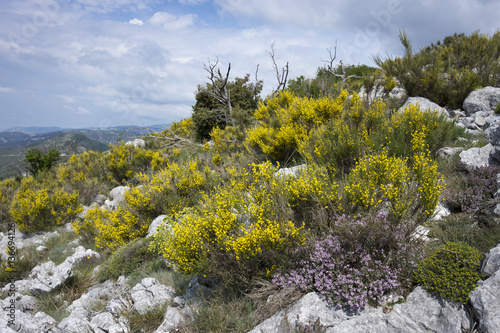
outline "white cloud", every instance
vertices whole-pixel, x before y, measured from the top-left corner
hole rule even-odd
[[[0,93],[16,93],[18,92],[17,89],[9,87],[4,87],[0,86]]]
[[[157,12],[149,19],[149,23],[156,26],[160,26],[164,29],[171,30],[177,30],[185,28],[193,25],[195,20],[197,16],[193,14],[190,14],[178,16],[167,12]]]
[[[144,24],[142,20],[135,18],[133,20],[132,18],[129,22],[129,24],[142,26]]]
[[[82,107],[78,107],[77,109],[77,113],[80,114],[91,115],[92,113],[92,112]]]
[[[290,80],[300,75],[313,77],[317,69],[328,56],[327,50],[338,40],[337,59],[350,64],[364,63],[372,66],[371,56],[377,53],[399,55],[402,49],[398,39],[399,28],[405,28],[416,48],[427,45],[455,32],[469,33],[481,27],[481,32],[492,33],[497,31],[500,2],[472,0],[432,2],[391,0],[374,0],[355,7],[348,0],[214,0],[215,11],[206,10],[212,5],[203,0],[156,1],[152,0],[94,0],[58,1],[59,7],[50,14],[48,24],[39,24],[31,37],[12,43],[8,34],[21,36],[28,22],[33,23],[33,15],[42,12],[39,0],[26,0],[22,2],[7,2],[0,11],[0,69],[0,102],[3,110],[16,110],[19,119],[51,122],[68,121],[62,127],[93,126],[110,121],[114,124],[121,122],[133,123],[141,119],[158,119],[166,123],[190,116],[197,85],[208,81],[202,63],[219,58],[223,70],[231,62],[231,77],[241,77],[247,73],[253,76],[259,63],[259,79],[264,79],[264,96],[277,84],[267,49],[276,41],[276,61],[280,68],[290,62]],[[37,115],[30,117],[24,115],[22,110],[40,110]],[[136,28],[144,15],[150,15],[140,28]],[[23,94],[10,94],[17,91],[14,87],[22,87]],[[0,119],[8,119],[8,114],[0,114]]]

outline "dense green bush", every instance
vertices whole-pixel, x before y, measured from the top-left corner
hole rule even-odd
[[[35,176],[42,170],[47,170],[53,167],[60,159],[60,152],[55,149],[50,149],[45,155],[40,148],[35,148],[28,151],[25,155],[25,160],[29,165],[28,169],[31,174]]]
[[[375,56],[375,62],[389,75],[396,77],[405,89],[409,96],[419,96],[427,98],[442,106],[448,105],[453,108],[460,108],[464,100],[471,91],[479,87],[490,86],[498,86],[500,82],[500,64],[498,60],[500,56],[500,31],[491,36],[484,35],[476,32],[469,36],[458,34],[444,38],[443,42],[439,41],[415,53],[408,37],[403,30],[399,36],[404,48],[404,56],[392,59],[388,58],[384,60],[379,56]]]
[[[450,300],[465,304],[469,301],[469,293],[476,288],[477,282],[484,277],[479,271],[480,267],[481,256],[480,252],[464,243],[447,243],[422,261],[419,265],[415,273],[416,281],[428,290]]]

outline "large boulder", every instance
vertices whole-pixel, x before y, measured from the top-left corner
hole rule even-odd
[[[145,314],[155,308],[171,301],[175,296],[175,292],[172,287],[168,287],[161,284],[154,278],[144,278],[141,282],[134,286],[131,290],[131,296],[134,302],[133,307],[136,310],[141,314]]]
[[[275,176],[282,176],[286,177],[290,176],[295,177],[301,172],[303,172],[307,169],[307,165],[305,164],[301,164],[303,165],[300,165],[288,168],[282,168],[278,170],[275,172]]]
[[[421,111],[428,111],[432,112],[436,111],[440,114],[445,114],[443,115],[449,116],[449,114],[447,110],[441,107],[437,104],[433,102],[428,99],[421,97],[412,97],[408,98],[404,105],[398,109],[399,113],[407,107],[413,105],[417,105],[419,106]]]
[[[470,294],[470,301],[474,310],[474,315],[479,323],[479,330],[484,333],[496,333],[500,332],[500,270],[497,270],[493,275],[484,281],[480,281],[478,287]]]
[[[113,188],[109,193],[109,197],[110,199],[105,200],[103,207],[111,210],[115,210],[125,199],[125,194],[129,189],[130,191],[130,187],[126,186],[120,186]]]
[[[147,237],[153,236],[156,233],[159,226],[164,223],[165,219],[165,218],[169,217],[166,215],[161,215],[157,217],[151,222],[151,223],[148,229],[148,232]]]
[[[479,111],[488,111],[490,112],[494,110],[496,106],[500,101],[500,88],[488,86],[484,88],[475,90],[471,92],[463,102],[463,109],[470,115]]]
[[[253,329],[249,333],[275,333],[294,330],[300,322],[303,325],[314,322],[319,318],[321,324],[327,327],[326,333],[355,333],[359,332],[384,333],[435,333],[439,332],[462,333],[462,328],[469,329],[471,324],[462,306],[453,306],[439,298],[433,297],[418,286],[407,298],[406,303],[395,305],[392,311],[387,314],[381,309],[368,306],[360,310],[358,314],[348,313],[340,309],[333,309],[315,293],[310,293],[306,295],[287,309],[282,310]]]
[[[498,164],[490,155],[494,148],[492,144],[488,144],[481,148],[471,148],[465,151],[462,151],[459,155],[461,162],[467,170],[471,171],[479,168],[493,165]]]

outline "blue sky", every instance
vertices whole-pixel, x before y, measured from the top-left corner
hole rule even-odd
[[[233,79],[254,72],[259,64],[259,78],[264,80],[264,97],[276,84],[269,55],[270,45],[275,42],[276,59],[279,66],[290,63],[290,79],[299,76],[314,77],[316,70],[328,56],[327,50],[337,42],[337,59],[345,63],[375,65],[370,58],[375,54],[398,56],[403,52],[398,37],[399,29],[404,28],[417,49],[457,32],[470,33],[477,30],[486,34],[494,34],[499,28],[500,2],[495,0],[440,0],[374,0],[368,1],[342,0],[41,0],[0,0],[0,130],[18,126],[102,127],[118,125],[144,126],[175,121],[190,116],[197,86],[207,81],[203,64],[218,58],[224,69],[231,62]]]

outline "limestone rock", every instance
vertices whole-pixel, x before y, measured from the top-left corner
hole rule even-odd
[[[441,220],[442,218],[447,216],[451,214],[451,211],[445,206],[440,202],[439,202],[436,207],[433,215],[432,220]]]
[[[298,323],[307,324],[308,321],[313,322],[318,318],[320,318],[322,325],[335,326],[352,317],[340,309],[333,309],[322,299],[318,293],[308,293],[292,305],[287,309],[278,311],[275,315],[261,323],[248,333],[273,333],[294,331],[293,330]]]
[[[165,219],[165,218],[169,217],[166,215],[161,215],[157,217],[151,222],[151,223],[149,227],[147,237],[153,236],[157,231],[157,229],[160,225],[164,223]]]
[[[120,306],[127,309],[131,307],[130,303],[120,297],[123,294],[128,290],[125,287],[118,284],[111,280],[106,281],[95,285],[89,288],[87,292],[81,295],[82,296],[67,307],[68,311],[72,311],[78,308],[89,310],[95,305],[99,302],[107,302],[111,300],[115,300],[117,302],[124,303]],[[106,311],[113,313],[111,309],[116,308],[111,304],[111,308]]]
[[[411,105],[419,105],[421,111],[432,111],[430,112],[436,111],[440,114],[445,114],[443,115],[449,116],[449,114],[446,110],[435,103],[426,98],[420,97],[412,97],[408,98],[404,105],[398,109],[398,112],[400,112],[407,107]]]
[[[154,278],[144,278],[141,282],[134,286],[131,290],[131,296],[134,302],[133,307],[135,309],[141,314],[145,314],[147,312],[172,300],[175,296],[175,292],[172,287],[168,287],[161,284]]]
[[[441,158],[446,158],[451,157],[462,151],[463,151],[464,148],[460,147],[456,147],[452,148],[448,147],[444,147],[438,150],[437,155]]]
[[[296,177],[301,171],[305,171],[307,169],[307,165],[306,164],[302,164],[302,165],[295,166],[290,168],[282,168],[276,171],[275,175],[278,176],[286,176],[284,177],[291,176]]]
[[[103,207],[111,210],[115,210],[125,199],[124,200],[125,193],[131,188],[127,186],[119,186],[114,188],[109,192],[109,197],[110,199],[105,200]]]
[[[486,129],[484,133],[486,141],[491,144],[494,145],[499,145],[500,143],[500,124],[496,124],[492,126],[491,126]]]
[[[481,272],[486,275],[491,276],[497,271],[500,270],[500,243],[498,243],[495,247],[489,250],[484,259],[481,268]]]
[[[139,139],[135,139],[132,141],[128,141],[124,144],[127,145],[134,145],[132,146],[137,147],[144,148],[146,144],[145,140],[138,138]]]
[[[92,328],[95,333],[127,333],[131,330],[128,325],[128,321],[124,320],[125,318],[121,316],[121,320],[116,320],[112,314],[108,312],[104,312],[96,315],[90,320],[90,324]]]
[[[166,311],[165,314],[163,323],[153,332],[156,333],[170,333],[172,329],[173,329],[183,322],[184,322],[185,318],[185,316],[179,308],[169,306]]]
[[[469,329],[471,325],[465,311],[462,306],[454,307],[441,299],[432,297],[418,286],[408,297],[406,303],[395,305],[390,313],[386,314],[381,309],[368,306],[360,310],[358,314],[348,313],[343,310],[332,308],[315,293],[309,293],[285,310],[280,311],[254,328],[248,333],[273,333],[293,331],[299,322],[304,325],[310,322],[315,322],[318,317],[322,325],[327,327],[326,333],[355,333],[359,332],[384,333],[435,333],[439,332],[462,333],[462,328]]]
[[[90,313],[86,310],[80,307],[78,307],[72,311],[70,315],[62,320],[57,327],[61,329],[65,332],[92,333],[94,333],[91,326],[89,321]]]
[[[500,101],[500,88],[488,86],[484,88],[475,90],[471,92],[463,102],[463,108],[468,114],[472,114],[478,111],[490,111],[494,110],[496,106]]]
[[[490,155],[490,154],[493,149],[493,144],[488,144],[481,148],[472,148],[461,152],[459,156],[462,163],[466,168],[466,169],[470,171],[474,170],[478,168],[492,165],[497,164]]]
[[[470,294],[470,301],[473,307],[475,317],[479,323],[479,329],[481,332],[488,333],[500,332],[500,270],[497,270],[493,275],[484,281],[480,281],[478,287]]]

